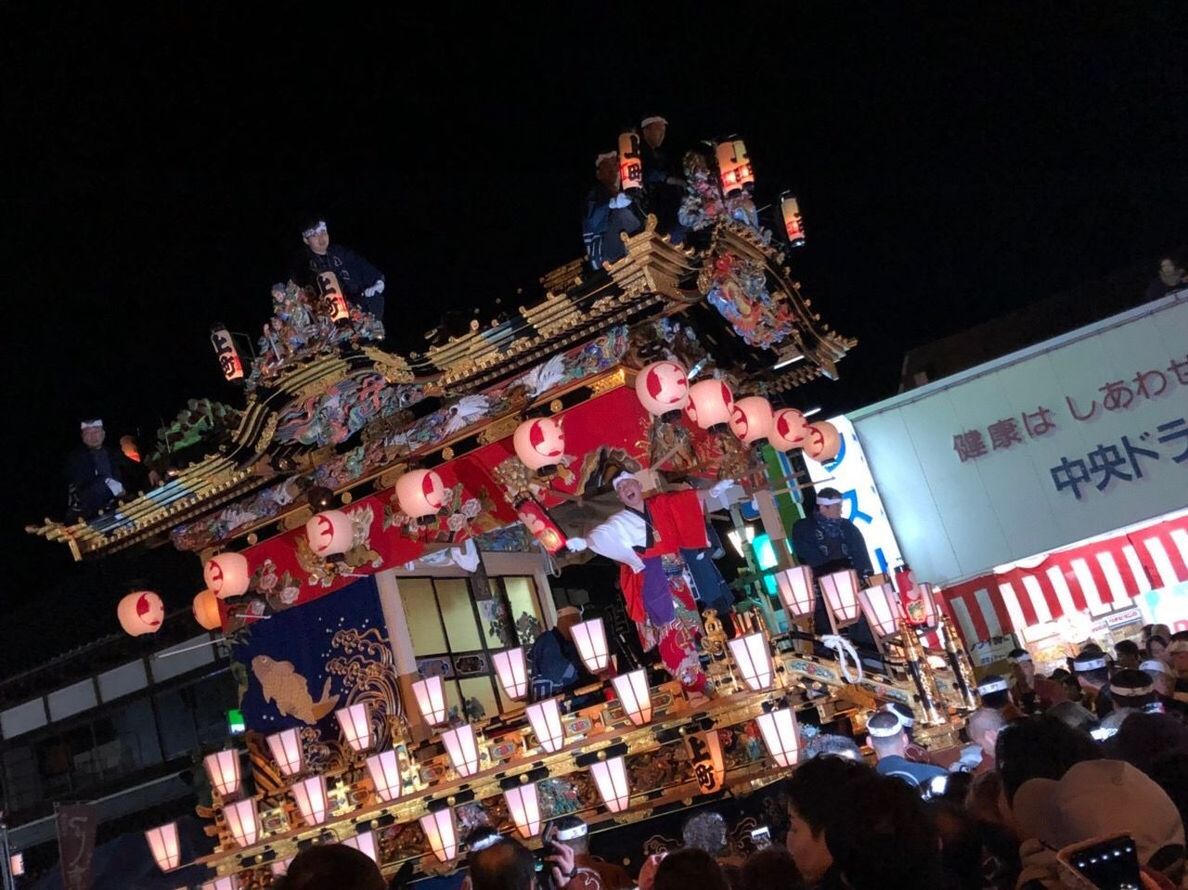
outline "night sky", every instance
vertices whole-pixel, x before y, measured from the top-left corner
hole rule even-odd
[[[1188,241],[1188,33],[1181,3],[1082,3],[933,4],[800,2],[784,13],[753,16],[750,5],[719,4],[639,18],[641,6],[603,6],[602,18],[472,19],[457,11],[344,18],[328,6],[256,21],[244,7],[162,3],[133,21],[35,3],[6,13],[4,202],[10,385],[5,429],[5,548],[16,573],[4,586],[12,605],[36,601],[40,614],[84,602],[104,630],[115,631],[114,600],[96,592],[97,570],[70,566],[66,550],[23,535],[22,525],[64,510],[59,467],[83,416],[103,415],[111,437],[138,430],[145,446],[189,397],[241,398],[221,381],[206,334],[213,319],[255,336],[269,312],[269,285],[284,278],[304,212],[323,214],[334,239],[357,249],[387,273],[389,341],[408,351],[446,308],[514,306],[540,298],[538,276],[580,254],[580,208],[596,156],[643,113],[665,114],[670,149],[735,131],[747,140],[764,202],[790,186],[800,195],[810,241],[794,268],[825,320],[862,343],[841,365],[842,383],[806,395],[830,411],[853,407],[895,392],[903,351]],[[198,565],[187,558],[188,577],[150,580],[192,596]]]

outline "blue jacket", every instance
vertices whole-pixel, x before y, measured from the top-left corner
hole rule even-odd
[[[361,305],[363,292],[379,281],[384,280],[384,275],[364,258],[348,248],[337,244],[330,244],[326,254],[320,256],[305,248],[292,276],[294,282],[304,287],[312,287],[317,273],[330,271],[334,273],[349,300]]]

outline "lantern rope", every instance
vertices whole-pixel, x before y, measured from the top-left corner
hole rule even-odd
[[[820,642],[827,648],[834,650],[841,674],[847,683],[853,684],[862,681],[864,674],[862,664],[856,650],[849,640],[839,635],[823,635]],[[857,677],[853,676],[848,662],[851,658],[857,671]]]

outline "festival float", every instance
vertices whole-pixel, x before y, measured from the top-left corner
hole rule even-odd
[[[847,725],[859,737],[872,709],[896,701],[914,711],[918,744],[949,748],[977,698],[968,658],[924,583],[903,600],[892,582],[863,588],[851,570],[820,577],[787,557],[745,581],[768,604],[720,616],[709,610],[697,646],[707,687],[695,692],[654,665],[654,650],[632,665],[610,658],[622,628],[612,616],[584,621],[574,638],[587,669],[602,680],[562,696],[533,696],[526,650],[556,618],[546,576],[589,558],[566,543],[617,507],[612,480],[629,471],[651,491],[714,489],[708,506],[738,519],[738,504],[759,498],[795,519],[806,459],[828,461],[839,449],[837,430],[779,405],[798,385],[829,377],[856,342],[828,328],[792,276],[789,256],[805,235],[796,197],[783,199],[789,241],[762,227],[747,185],[754,180],[745,146],[734,138],[716,153],[686,160],[688,238],[679,245],[659,233],[655,217],[624,241],[625,256],[594,271],[579,259],[543,277],[544,299],[406,356],[383,350],[380,322],[343,302],[331,280],[312,291],[279,284],[256,357],[244,357],[223,325],[215,325],[211,339],[226,379],[242,385],[242,405],[192,404],[175,425],[164,483],[85,523],[48,522],[29,530],[89,560],[132,548],[171,545],[202,560],[206,587],[195,599],[194,616],[203,628],[219,628],[242,669],[247,748],[212,752],[204,761],[213,801],[199,808],[218,847],[202,860],[216,875],[210,887],[266,888],[299,849],[333,839],[367,851],[386,873],[441,874],[458,867],[467,831],[486,822],[533,844],[550,817],[577,812],[597,830],[634,824],[679,807],[758,791],[794,769],[807,728]],[[454,608],[472,609],[482,633],[470,652],[427,655],[413,645],[428,612],[448,636]],[[530,559],[539,609],[514,615],[497,564],[515,554]],[[129,634],[159,628],[164,609],[152,592],[137,592],[118,608]],[[180,866],[175,823],[147,833],[153,855],[165,871]],[[848,643],[844,630],[864,617],[878,641],[877,671]],[[825,599],[834,634],[814,637],[811,618],[818,596]],[[412,577],[464,578],[461,589],[432,582],[414,606]],[[321,692],[304,666],[311,657],[325,669]],[[358,601],[367,619],[344,621],[345,604]],[[777,452],[794,468],[789,479],[774,471]]]

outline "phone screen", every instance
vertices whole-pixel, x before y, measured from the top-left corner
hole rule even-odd
[[[756,849],[763,849],[770,846],[772,841],[769,827],[764,826],[751,830],[751,838]]]
[[[1124,836],[1110,839],[1071,851],[1064,857],[1069,866],[1100,890],[1139,890],[1142,885],[1135,843],[1132,838]]]

